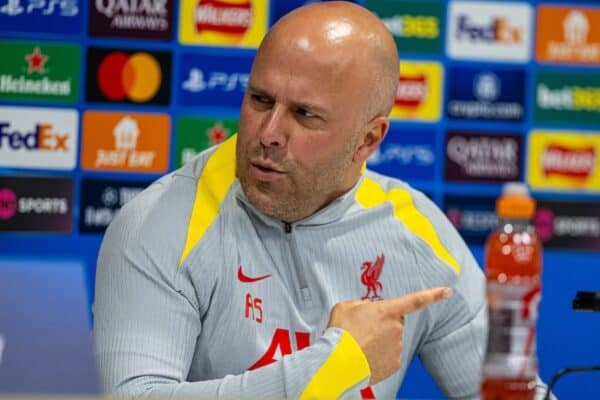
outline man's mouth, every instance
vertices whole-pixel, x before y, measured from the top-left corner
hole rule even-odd
[[[270,163],[262,161],[250,161],[250,171],[253,176],[257,179],[263,181],[271,181],[279,178],[284,175],[286,175],[284,171],[275,166]]]

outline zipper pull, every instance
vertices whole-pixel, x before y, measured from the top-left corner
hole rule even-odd
[[[286,234],[290,234],[292,231],[292,226],[291,224],[286,222],[284,226],[284,230]]]

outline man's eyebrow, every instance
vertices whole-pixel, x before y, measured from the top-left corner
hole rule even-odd
[[[318,114],[325,116],[328,114],[328,111],[323,107],[307,101],[300,100],[296,101],[290,101],[290,105],[295,108],[300,109],[300,108],[305,109],[313,113]],[[251,93],[269,97],[270,98],[274,98],[274,96],[266,90],[258,87],[249,82],[248,81],[247,87],[247,91]]]

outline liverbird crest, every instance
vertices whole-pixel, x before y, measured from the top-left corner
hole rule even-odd
[[[377,257],[374,263],[369,261],[363,262],[361,267],[362,271],[361,278],[361,282],[366,286],[367,292],[362,298],[363,299],[378,300],[382,299],[378,292],[383,290],[381,282],[379,280],[383,268],[384,262],[384,257],[383,253]]]

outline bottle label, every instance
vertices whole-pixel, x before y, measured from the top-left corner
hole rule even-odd
[[[537,311],[541,293],[540,286],[505,284],[494,282],[488,282],[487,286],[489,313],[489,329],[487,351],[484,366],[484,376],[522,378],[534,376],[537,372],[536,341],[536,331]]]

